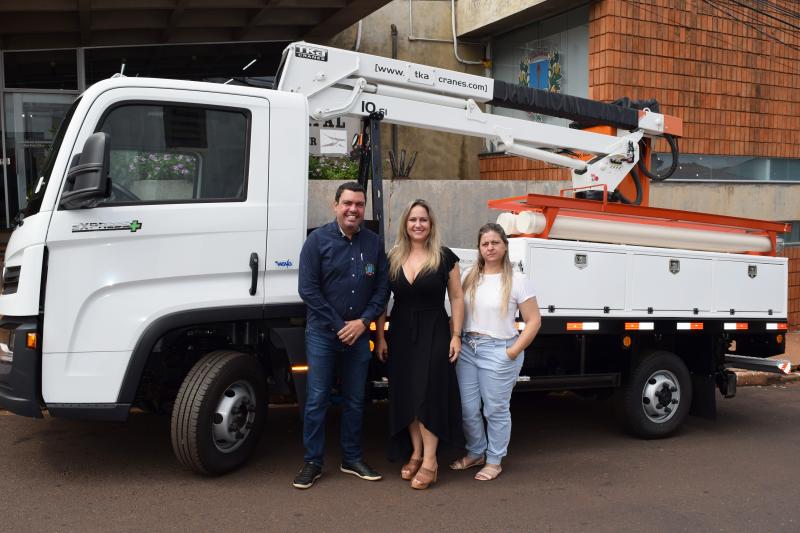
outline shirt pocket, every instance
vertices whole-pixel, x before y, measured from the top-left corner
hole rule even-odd
[[[364,278],[371,282],[375,279],[378,267],[378,251],[377,248],[372,250],[368,249],[366,250],[362,250],[360,257],[359,272],[359,277]]]

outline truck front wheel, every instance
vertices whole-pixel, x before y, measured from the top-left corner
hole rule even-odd
[[[265,422],[267,406],[266,384],[260,363],[254,356],[239,352],[220,350],[208,354],[195,364],[182,383],[173,408],[171,423],[171,436],[173,449],[179,461],[186,467],[198,473],[216,475],[231,471],[243,464],[254,450]]]
[[[690,409],[692,398],[691,379],[687,367],[679,357],[669,351],[652,351],[642,355],[632,372],[629,380],[621,395],[621,412],[625,426],[634,435],[644,438],[659,438],[668,436],[678,429],[685,419]]]

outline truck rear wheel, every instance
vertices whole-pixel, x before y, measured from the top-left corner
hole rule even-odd
[[[668,436],[678,429],[685,419],[690,409],[692,398],[691,379],[687,367],[679,357],[669,351],[652,351],[642,355],[632,372],[628,383],[621,395],[621,413],[626,428],[635,435],[644,438],[659,438]]]
[[[266,386],[261,365],[254,356],[239,352],[222,350],[209,353],[196,363],[183,381],[174,405],[171,422],[171,439],[174,452],[179,461],[186,467],[200,474],[218,475],[234,470],[245,462],[254,450],[265,422],[267,411],[267,399]]]

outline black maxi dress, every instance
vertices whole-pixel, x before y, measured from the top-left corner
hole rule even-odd
[[[411,284],[401,270],[396,280],[389,280],[394,297],[388,340],[388,365],[391,443],[388,457],[395,461],[407,461],[412,449],[408,427],[415,418],[445,443],[460,448],[464,443],[459,389],[454,364],[449,363],[450,328],[444,302],[449,274],[459,259],[449,248],[441,247],[442,260],[437,271],[420,273]]]

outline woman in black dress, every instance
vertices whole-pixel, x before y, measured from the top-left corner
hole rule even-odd
[[[438,468],[436,452],[440,440],[461,445],[463,438],[459,390],[454,365],[461,348],[460,338],[464,309],[457,255],[441,244],[432,210],[424,200],[415,200],[407,206],[402,216],[396,244],[388,253],[390,283],[394,298],[388,346],[384,334],[385,315],[378,319],[377,336],[377,354],[382,361],[388,361],[390,421],[394,449],[411,449],[409,461],[401,468],[401,478],[411,481],[411,488],[424,489],[436,481]],[[448,318],[444,305],[445,289],[449,297],[452,319]]]

